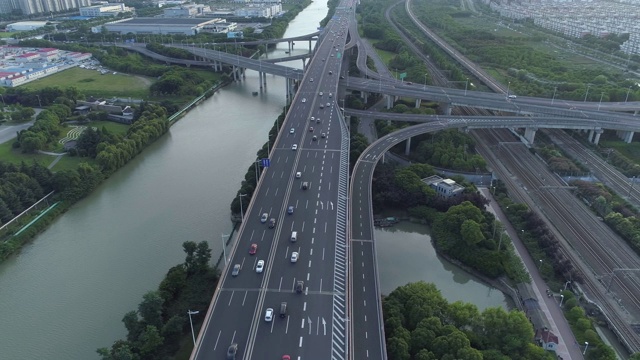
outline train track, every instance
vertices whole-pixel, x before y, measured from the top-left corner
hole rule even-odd
[[[565,258],[569,259],[583,278],[580,284],[590,300],[598,306],[610,325],[631,352],[640,351],[640,338],[631,326],[640,310],[640,302],[635,294],[640,294],[640,281],[636,276],[605,278],[615,284],[619,299],[617,303],[612,297],[607,295],[607,290],[602,282],[603,274],[613,274],[613,269],[628,268],[640,268],[640,261],[623,241],[601,222],[568,190],[562,188],[565,184],[561,182],[538,160],[532,156],[523,144],[502,148],[511,153],[508,163],[498,162],[493,150],[489,144],[519,142],[509,130],[473,130],[478,143],[478,151],[487,159],[491,159],[492,167],[503,181],[514,201],[526,204],[550,225],[550,229],[555,232],[562,245],[558,250]],[[605,174],[610,183],[618,190],[626,187],[630,189],[629,180],[611,168],[594,154],[578,148],[579,144],[573,143],[561,132],[557,135],[577,153],[584,155],[584,161],[596,166],[599,174]],[[451,84],[437,67],[418,48],[407,36],[409,32],[393,21],[390,12],[397,3],[385,11],[385,16],[413,51],[423,59],[431,73],[434,84],[447,87]],[[424,26],[420,26],[407,3],[406,10],[419,28],[435,43],[452,51],[445,43]],[[467,108],[455,109],[465,115],[496,115],[487,110]],[[494,81],[486,81],[497,92],[505,92],[504,86]],[[628,196],[640,204],[640,195],[637,190],[631,189]],[[522,188],[535,189],[535,202],[530,193]],[[475,65],[465,61],[463,67],[477,69]],[[620,302],[625,303],[625,308],[620,306]],[[590,227],[594,227],[596,231],[591,231]],[[452,56],[457,60],[460,56]],[[558,189],[549,191],[553,187]],[[536,164],[535,168],[530,164]]]

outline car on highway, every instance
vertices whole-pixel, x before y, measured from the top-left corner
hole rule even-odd
[[[312,123],[315,119],[316,118],[312,116],[310,119],[311,122],[312,120]]]
[[[295,284],[295,289],[296,293],[302,293],[304,288],[304,281],[297,281],[296,286]]]
[[[326,104],[326,107],[330,107],[331,105],[328,101]]]
[[[227,351],[226,359],[229,360],[234,360],[236,357],[238,347],[238,343],[234,343],[230,345]]]
[[[309,129],[310,132],[313,132],[314,130],[313,126],[312,128],[311,126]]]
[[[332,93],[329,93],[328,97],[329,95],[330,99],[332,97]]]
[[[296,172],[295,177],[295,178],[299,178],[297,179],[301,178],[302,173],[300,172]]]
[[[302,103],[306,103],[306,98],[303,98],[302,101]]]
[[[276,218],[271,218],[269,222],[269,223],[268,227],[270,228],[274,228],[276,224]]]
[[[293,128],[290,129],[290,134],[294,134],[295,133],[295,129]]]
[[[324,104],[321,103],[319,106],[321,110],[322,109],[324,108]]]
[[[312,78],[310,78],[310,82],[313,82],[315,80]]]
[[[317,136],[314,135],[312,138],[312,141],[317,141]]]
[[[318,96],[319,94],[319,96],[323,96],[323,92],[319,92]]]
[[[269,214],[265,212],[265,213],[262,214],[261,219],[260,218],[261,223],[266,223],[268,219]]]
[[[257,252],[257,248],[258,248],[257,244],[253,243],[250,247],[249,252],[250,255],[255,255]]]
[[[295,150],[293,151],[297,150],[298,147],[297,144],[293,144],[292,146],[292,150]]]
[[[329,75],[332,75],[333,74],[332,71],[329,71]]]
[[[516,99],[518,97],[515,95],[508,95],[508,98],[512,99]]]
[[[264,269],[264,260],[260,260],[257,262],[256,269],[256,273],[262,273]]]
[[[332,54],[329,56],[334,57],[334,55]]]
[[[302,187],[303,190],[307,190],[309,187],[309,186],[308,182],[303,182]]]
[[[340,78],[341,79],[345,79],[345,77],[341,75]]]
[[[294,206],[288,206],[287,213],[289,214],[293,214],[294,212]]]
[[[273,316],[274,310],[271,308],[267,308],[265,312],[265,321],[267,322],[271,322],[273,320]]]
[[[299,255],[298,252],[292,252],[290,261],[292,262],[290,263],[296,263],[298,260]]]
[[[317,118],[316,121],[316,123],[320,123],[321,122],[320,118]]]
[[[321,138],[326,138],[326,133],[322,133],[321,136]]]
[[[240,264],[235,264],[232,271],[232,276],[234,276],[234,277],[239,275],[240,270],[241,266]]]
[[[282,360],[291,360],[291,357],[288,355],[283,355]]]

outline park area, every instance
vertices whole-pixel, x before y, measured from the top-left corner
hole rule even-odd
[[[137,75],[132,75],[121,73],[110,71],[103,75],[100,71],[74,67],[24,85],[25,88],[32,90],[39,90],[48,87],[56,87],[63,88],[73,87],[77,88],[79,92],[89,96],[110,98],[115,97],[128,97],[140,99],[145,99],[149,97],[149,87],[153,81],[149,78]]]

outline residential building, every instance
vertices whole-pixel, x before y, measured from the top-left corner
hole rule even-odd
[[[0,13],[11,13],[19,9],[23,15],[27,15],[62,12],[80,8],[84,6],[90,6],[90,0],[0,0]]]
[[[110,3],[106,4],[84,7],[80,8],[80,16],[93,17],[104,17],[115,16],[120,13],[127,12],[133,12],[134,9],[127,7],[122,3],[114,4],[116,3]]]
[[[186,17],[191,18],[201,16],[206,13],[211,12],[211,8],[207,5],[199,4],[189,4],[187,5],[182,5],[174,7],[164,9],[164,17],[171,18],[177,18]]]
[[[126,34],[130,33],[135,34],[175,34],[194,35],[202,31],[205,26],[222,21],[221,19],[180,18],[134,18],[119,20],[107,23],[101,26],[93,27],[91,32],[100,33],[104,27],[109,32],[113,33]]]

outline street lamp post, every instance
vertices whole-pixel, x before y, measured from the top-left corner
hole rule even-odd
[[[625,102],[625,103],[627,102],[629,97],[630,91],[633,85],[632,85],[630,86],[629,87],[626,95]]]
[[[467,95],[467,91],[469,82],[469,78],[466,78],[465,89],[465,94],[464,92],[465,97]]]
[[[563,302],[564,298],[564,295],[561,294],[560,297],[561,295],[561,301],[559,305],[559,307],[562,307]]]
[[[585,342],[585,348],[583,352],[583,355],[585,355],[588,348],[589,343],[586,341]]]
[[[588,83],[587,88],[583,102],[586,102],[589,91],[591,84],[589,84]]]
[[[510,85],[510,80],[508,83],[507,94],[507,99],[509,97]]]
[[[605,92],[601,92],[601,96],[598,107],[598,112],[600,109],[600,108],[602,101],[604,93]]]
[[[244,217],[243,210],[242,197],[247,196],[247,194],[238,194],[238,195],[240,202],[241,218],[241,222],[243,222]]]
[[[221,234],[222,247],[223,249],[223,254],[225,262],[225,267],[227,264],[228,260],[226,256],[226,250],[225,237],[229,237],[231,235]]]
[[[427,78],[428,74],[426,72],[424,75],[425,79],[423,89],[423,91],[426,91],[426,86]]]
[[[542,267],[543,260],[541,259],[539,260],[540,266],[540,270]]]
[[[564,289],[562,290],[566,290],[569,283],[570,285],[571,281],[570,279],[569,281],[565,282]]]
[[[194,346],[195,348],[195,337],[192,320],[191,315],[194,315],[199,313],[199,311],[194,311],[188,310],[188,313],[190,321],[192,336]]]
[[[554,102],[557,90],[557,87],[554,87],[554,91],[551,103],[552,105]]]

